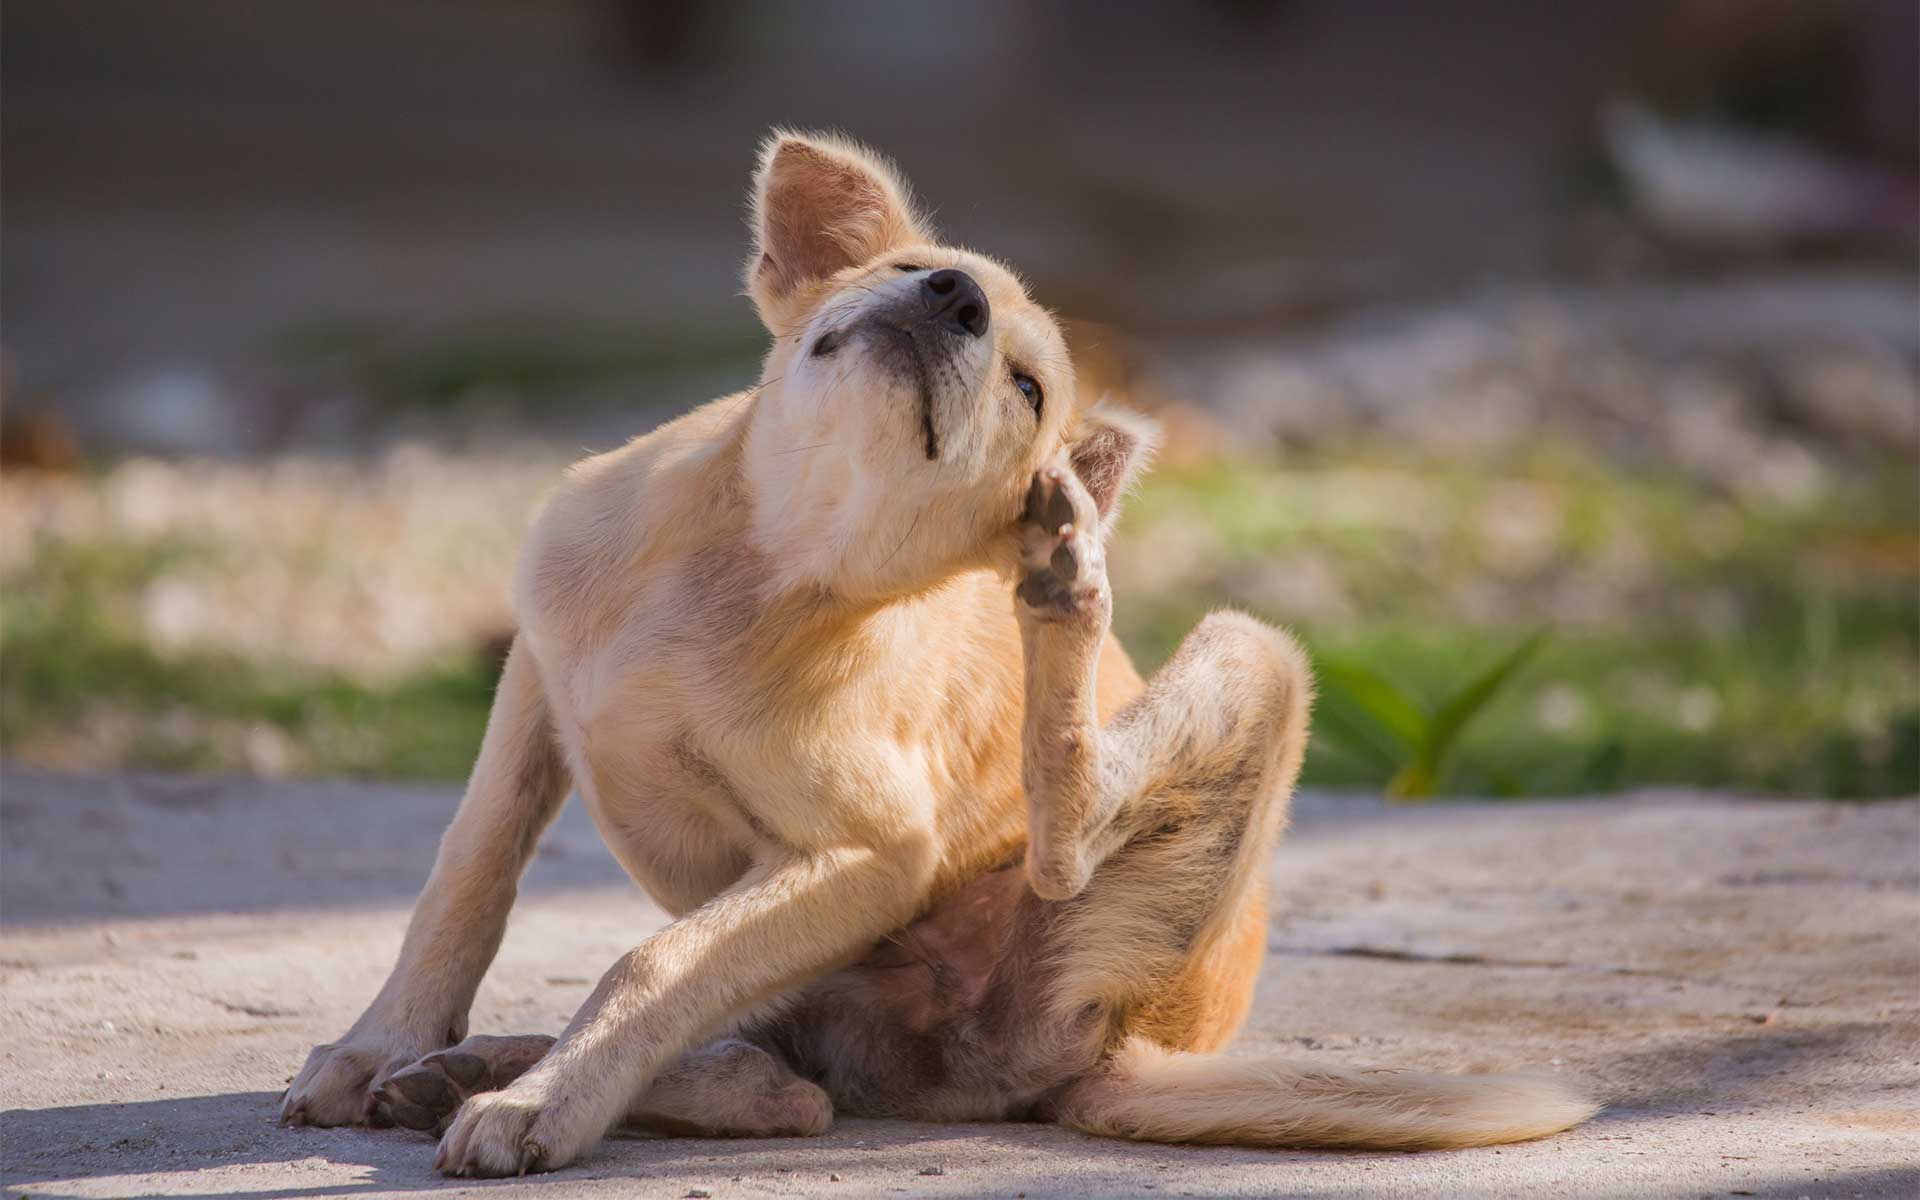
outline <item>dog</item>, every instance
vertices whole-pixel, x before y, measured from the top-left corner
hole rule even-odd
[[[285,1122],[395,1124],[442,1133],[435,1166],[449,1175],[507,1176],[574,1163],[617,1125],[696,1135],[817,1135],[837,1112],[934,1120],[1041,1120],[1124,1139],[1259,1146],[1403,1149],[1475,1146],[1542,1137],[1584,1120],[1596,1106],[1550,1078],[1353,1072],[1217,1053],[1246,1018],[1267,935],[1266,875],[1306,747],[1312,681],[1304,654],[1287,634],[1237,612],[1208,615],[1148,681],[1113,637],[1103,550],[1123,496],[1156,444],[1147,419],[1081,399],[1060,327],[1005,265],[938,241],[889,162],[841,137],[776,133],[761,147],[745,287],[772,339],[759,382],[575,467],[534,525],[515,578],[517,628],[474,770],[384,987],[345,1036],[315,1049],[282,1101]],[[469,1005],[502,937],[520,873],[570,790],[577,790],[617,860],[676,919],[615,962],[559,1038],[468,1036]]]

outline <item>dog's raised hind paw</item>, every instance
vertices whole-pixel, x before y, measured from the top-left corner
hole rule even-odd
[[[1036,618],[1055,619],[1082,615],[1098,610],[1108,588],[1101,545],[1098,510],[1089,492],[1070,468],[1054,465],[1034,473],[1020,523],[1022,577],[1016,592],[1021,602]]]

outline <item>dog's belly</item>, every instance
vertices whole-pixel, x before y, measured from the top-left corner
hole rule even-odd
[[[925,916],[883,940],[860,960],[808,985],[775,1012],[751,1023],[746,1034],[780,1054],[795,1070],[826,1088],[839,1112],[850,1115],[944,1121],[1028,1119],[1043,1109],[1048,1092],[1092,1070],[1110,1039],[1118,1015],[1099,1007],[1056,1018],[1046,1000],[1056,980],[1048,955],[1061,906],[1042,902],[1028,889],[1021,866],[1009,865],[984,873],[938,902]]]

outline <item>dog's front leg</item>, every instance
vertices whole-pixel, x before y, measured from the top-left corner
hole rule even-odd
[[[327,1126],[366,1122],[374,1116],[372,1092],[389,1074],[465,1037],[469,1009],[478,986],[499,945],[521,873],[566,795],[569,779],[555,742],[536,663],[523,641],[517,640],[508,658],[469,789],[442,840],[431,875],[415,907],[397,963],[374,1001],[341,1040],[316,1047],[283,1098],[282,1121]]]
[[[462,1107],[441,1142],[435,1166],[450,1175],[503,1176],[563,1166],[592,1147],[664,1067],[740,1013],[848,959],[915,915],[929,889],[937,860],[933,834],[916,829],[874,846],[824,848],[759,864],[731,888],[644,942],[609,970],[548,1056],[505,1090],[473,1096]]]

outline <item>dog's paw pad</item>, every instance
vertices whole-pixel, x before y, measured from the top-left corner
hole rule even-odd
[[[436,1067],[424,1064],[416,1064],[390,1076],[374,1093],[375,1106],[393,1123],[408,1129],[431,1132],[437,1130],[464,1102],[466,1094]]]
[[[1030,485],[1020,527],[1022,577],[1017,592],[1022,603],[1038,614],[1071,615],[1088,609],[1104,589],[1105,575],[1099,539],[1098,510],[1083,484],[1072,471],[1056,466],[1037,471]]]
[[[485,1090],[491,1075],[490,1065],[484,1057],[456,1049],[430,1056],[450,1080],[469,1091]]]
[[[450,1049],[432,1053],[386,1078],[372,1095],[373,1116],[409,1129],[431,1132],[442,1131],[469,1096],[503,1088],[532,1066],[552,1046],[553,1038],[541,1036],[511,1037],[474,1036]]]
[[[1079,482],[1070,472],[1056,465],[1036,472],[1032,478],[1022,519],[1024,523],[1044,531],[1057,531],[1061,526],[1075,522],[1081,516],[1076,510],[1073,493]]]

